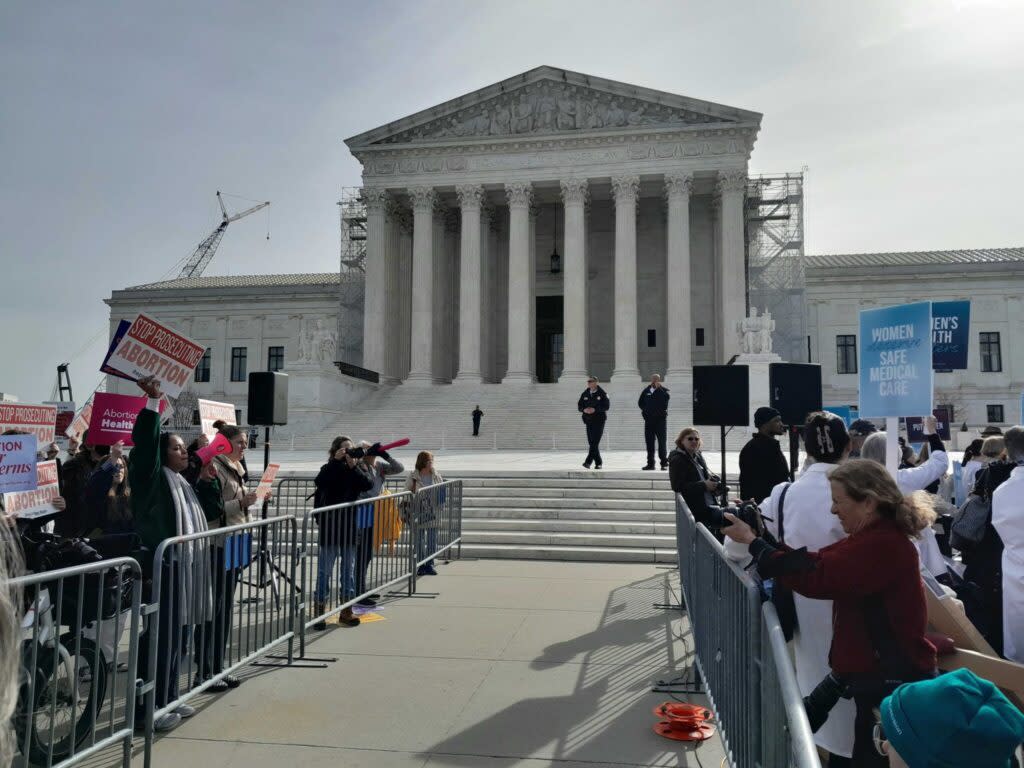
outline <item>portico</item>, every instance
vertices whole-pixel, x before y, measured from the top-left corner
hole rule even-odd
[[[617,384],[637,384],[652,372],[663,372],[668,383],[687,391],[694,363],[726,362],[738,352],[733,323],[746,314],[743,199],[747,164],[760,124],[760,114],[548,67],[542,67],[352,138],[345,142],[362,164],[367,216],[366,301],[363,366],[380,372],[382,383],[416,385],[534,382],[538,376],[581,387],[588,371]],[[560,296],[560,319],[550,312]],[[561,254],[560,264],[552,264],[551,252]]]

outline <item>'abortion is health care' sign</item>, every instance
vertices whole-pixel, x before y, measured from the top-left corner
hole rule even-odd
[[[860,312],[860,350],[859,387],[860,415],[867,418],[930,414],[932,410],[933,392],[931,302],[922,302]]]

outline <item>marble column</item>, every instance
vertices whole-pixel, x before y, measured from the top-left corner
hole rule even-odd
[[[255,326],[255,344],[256,348],[254,358],[251,362],[252,364],[248,371],[266,371],[269,363],[268,354],[265,350],[264,345],[264,315],[256,315],[251,318]]]
[[[588,182],[584,179],[569,179],[560,182],[564,211],[563,303],[564,367],[558,382],[581,386],[585,384],[588,373],[587,360],[587,271],[585,255],[586,230],[585,225],[585,206],[588,193]]]
[[[402,208],[396,211],[396,222],[398,226],[399,248],[398,268],[399,274],[399,302],[395,313],[398,318],[398,327],[396,333],[396,342],[399,346],[397,378],[404,380],[411,370],[412,306],[412,261],[413,239],[413,214],[409,208]]]
[[[228,338],[227,325],[229,320],[228,316],[220,316],[216,318],[217,327],[216,334],[217,342],[211,355],[213,387],[216,392],[225,393],[229,384],[231,364],[231,350],[228,346]],[[220,354],[219,365],[216,358],[218,354]]]
[[[479,185],[464,185],[456,188],[461,210],[459,351],[458,370],[455,382],[477,384],[482,383],[481,350],[482,328],[482,287],[481,256],[482,236],[481,227],[483,188]]]
[[[384,368],[385,326],[387,314],[385,283],[387,273],[385,251],[386,240],[385,223],[385,208],[387,200],[387,191],[377,188],[363,188],[362,195],[365,202],[367,215],[366,228],[367,234],[365,264],[365,300],[363,342],[363,367],[382,374]]]
[[[639,176],[612,177],[612,188],[615,201],[615,253],[614,257],[615,339],[614,348],[615,356],[612,383],[640,383],[637,348],[637,248],[636,213],[639,191]]]
[[[412,300],[410,370],[406,380],[408,384],[428,385],[433,383],[434,289],[434,208],[436,200],[436,191],[430,187],[412,187],[408,190],[413,202],[413,248],[411,293]]]
[[[720,252],[717,286],[717,335],[719,362],[724,364],[741,351],[735,324],[746,316],[746,290],[744,216],[743,205],[746,186],[746,173],[742,170],[720,172],[716,189],[720,196],[719,212]]]
[[[509,210],[508,325],[508,369],[503,381],[535,381],[533,362],[530,358],[531,344],[529,337],[532,311],[530,304],[534,275],[531,270],[530,217],[530,207],[532,200],[532,185],[528,183],[505,184]]]
[[[450,382],[448,375],[448,358],[450,350],[450,335],[448,325],[448,314],[451,308],[451,298],[448,283],[451,272],[450,254],[447,245],[447,208],[438,200],[434,206],[433,223],[433,341],[432,376],[434,384]]]
[[[666,293],[668,337],[666,380],[671,385],[682,385],[689,388],[692,382],[692,345],[690,235],[690,219],[689,206],[692,187],[692,173],[676,172],[665,175],[665,191],[667,199],[667,254],[666,263],[667,289]]]
[[[400,306],[402,287],[401,260],[401,229],[400,220],[402,211],[393,199],[389,199],[385,211],[385,292],[387,308],[385,316],[384,359],[380,380],[382,384],[395,385],[401,383],[403,347],[408,349],[408,328],[403,328]]]

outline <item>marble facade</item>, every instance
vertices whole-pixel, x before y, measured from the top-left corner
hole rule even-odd
[[[363,195],[367,205],[366,305],[362,366],[380,372],[382,383],[416,385],[532,382],[538,379],[538,323],[539,298],[561,297],[559,381],[580,387],[589,371],[613,383],[632,384],[656,371],[686,390],[693,364],[725,362],[739,352],[734,322],[746,315],[743,205],[748,161],[759,129],[761,114],[548,67],[539,68],[351,138],[345,142],[363,167]],[[550,251],[561,253],[561,271],[551,270]]]

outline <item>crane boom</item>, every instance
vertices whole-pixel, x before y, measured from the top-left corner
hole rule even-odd
[[[185,264],[178,278],[197,277],[201,276],[212,259],[223,237],[227,227],[231,222],[236,221],[269,206],[269,201],[257,204],[245,210],[233,215],[229,215],[221,197],[219,190],[216,194],[218,202],[222,212],[222,220],[215,230],[199,244],[192,255]]]

